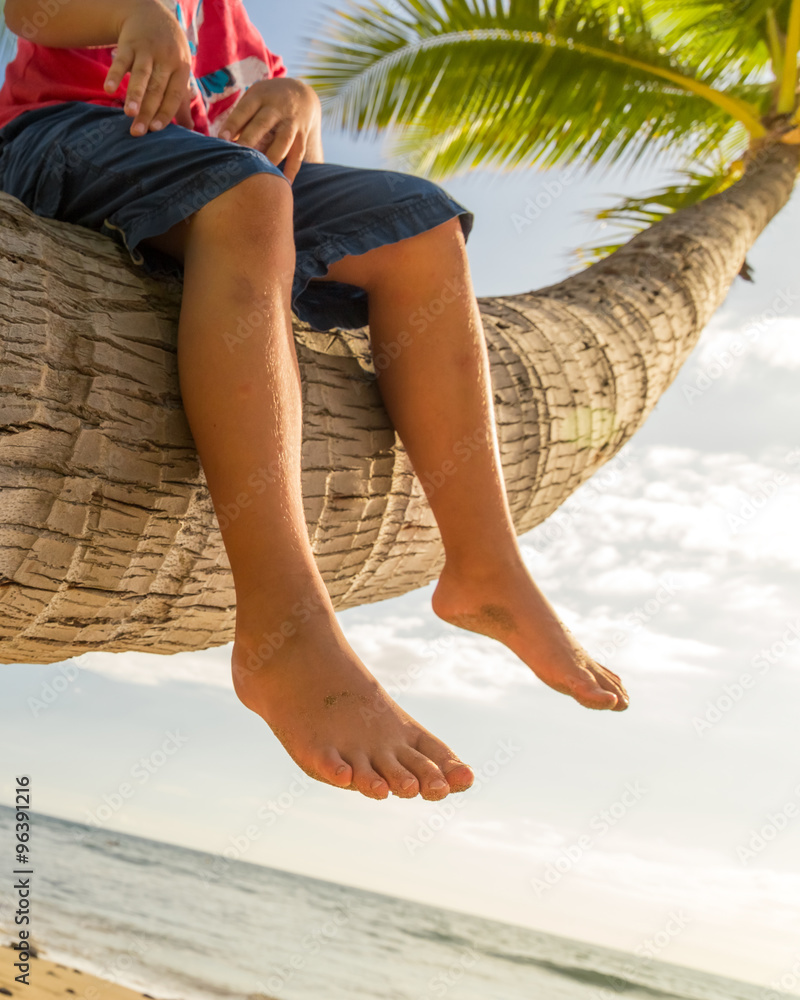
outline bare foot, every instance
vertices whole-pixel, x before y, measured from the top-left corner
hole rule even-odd
[[[349,646],[332,611],[320,606],[313,612],[284,618],[284,633],[264,627],[264,622],[275,622],[275,614],[261,611],[259,632],[247,631],[240,624],[242,609],[237,609],[237,631],[232,653],[233,684],[240,701],[264,719],[295,762],[313,778],[343,788],[354,789],[371,798],[384,799],[390,792],[407,799],[420,794],[427,800],[440,800],[451,792],[464,791],[473,783],[473,773],[449,748],[408,715],[388,695]],[[254,621],[252,600],[246,620]]]
[[[494,570],[468,575],[444,568],[432,598],[433,611],[442,619],[457,626],[486,635],[503,643],[520,657],[540,679],[559,692],[570,695],[586,708],[622,711],[628,707],[629,699],[619,677],[593,660],[563,626],[521,561],[506,570]]]

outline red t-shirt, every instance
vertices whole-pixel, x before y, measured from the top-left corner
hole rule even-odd
[[[218,136],[225,116],[246,89],[257,81],[287,75],[282,58],[268,50],[259,32],[250,21],[241,0],[160,0],[174,14],[186,33],[192,54],[191,109],[195,132]],[[124,106],[129,77],[126,73],[115,95],[108,94],[103,85],[113,58],[114,45],[85,48],[58,48],[35,44],[36,24],[34,15],[33,21],[22,24],[16,56],[6,69],[5,83],[0,91],[0,129],[25,110],[68,101],[83,101],[109,106]]]

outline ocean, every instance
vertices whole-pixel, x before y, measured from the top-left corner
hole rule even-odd
[[[683,1000],[765,1000],[763,988],[511,925],[163,843],[35,814],[31,931],[42,956],[167,1000],[428,1000],[595,1000],[679,998]],[[0,844],[12,845],[13,811],[0,805]],[[14,928],[7,907],[0,911],[0,928],[10,944]]]

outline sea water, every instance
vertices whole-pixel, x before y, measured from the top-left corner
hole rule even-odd
[[[133,836],[36,814],[31,933],[43,956],[164,999],[191,1000],[435,1000],[606,1000],[652,998],[691,1000],[765,1000],[763,988],[507,924]],[[0,805],[0,843],[13,844],[13,811]],[[0,925],[10,942],[14,931],[11,914],[0,911]]]

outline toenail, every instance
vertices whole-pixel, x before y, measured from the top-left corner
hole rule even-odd
[[[338,775],[345,772],[346,771],[347,765],[342,765],[338,766],[335,772],[336,775]]]
[[[436,779],[428,785],[431,790],[438,790],[447,787],[447,782],[440,779]]]
[[[371,787],[373,790],[377,790],[383,787],[384,782],[380,780],[376,780],[372,782]]]
[[[416,778],[411,777],[404,780],[401,785],[402,790],[409,790],[416,782]]]

